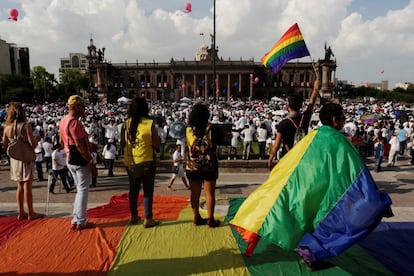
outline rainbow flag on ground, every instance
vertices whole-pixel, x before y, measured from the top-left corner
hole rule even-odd
[[[279,161],[272,171],[268,179],[244,201],[231,223],[242,236],[244,240],[249,242],[246,252],[248,256],[252,254],[260,238],[268,240],[285,249],[308,248],[307,252],[299,251],[305,260],[314,261],[336,256],[352,245],[366,236],[377,226],[382,217],[392,213],[390,208],[391,200],[387,193],[379,191],[369,171],[364,164],[357,150],[345,136],[330,126],[324,126],[312,131],[306,136]]]
[[[264,55],[261,59],[262,64],[266,67],[272,70],[275,75],[289,60],[296,58],[300,58],[306,56],[311,56],[307,48],[299,27],[296,22],[294,25],[290,27],[280,39],[272,48],[269,52]]]

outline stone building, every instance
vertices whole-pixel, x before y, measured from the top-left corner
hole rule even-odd
[[[330,56],[316,62],[288,62],[279,73],[273,74],[259,62],[252,60],[235,60],[218,58],[218,49],[212,51],[213,47],[202,45],[196,54],[194,60],[176,60],[172,58],[169,62],[155,62],[115,63],[107,62],[104,57],[104,49],[97,49],[91,37],[87,55],[88,65],[88,71],[91,87],[88,96],[91,101],[101,101],[114,102],[121,96],[131,97],[137,94],[153,101],[175,101],[182,97],[197,98],[199,97],[206,100],[224,100],[228,101],[233,98],[250,99],[262,99],[286,95],[290,93],[299,93],[306,97],[310,96],[317,71],[322,82],[321,96],[332,99],[336,67],[336,61],[331,60]],[[213,75],[214,70],[216,74],[216,82]]]

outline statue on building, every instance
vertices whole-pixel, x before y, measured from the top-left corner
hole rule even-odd
[[[331,56],[335,56],[334,55],[332,51],[330,45],[327,49],[326,44],[325,42],[325,48],[324,46],[325,52],[325,56],[324,60],[326,61],[330,61],[331,60]]]

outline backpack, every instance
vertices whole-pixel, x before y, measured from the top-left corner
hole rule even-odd
[[[201,171],[203,172],[214,171],[216,165],[215,162],[215,153],[213,149],[212,150],[212,145],[211,140],[209,136],[209,132],[210,128],[209,127],[203,137],[195,137],[193,143],[189,146],[189,150],[187,156],[187,164],[190,171]]]
[[[306,131],[302,126],[303,121],[304,117],[304,116],[302,113],[301,119],[299,125],[300,126],[296,125],[296,124],[292,118],[288,118],[292,123],[295,126],[296,130],[294,135],[294,139],[293,146],[297,144],[305,135],[306,137]]]

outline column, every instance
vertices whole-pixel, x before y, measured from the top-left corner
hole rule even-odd
[[[196,81],[197,80],[196,76],[197,78],[196,74],[193,74],[193,99],[196,99],[197,96],[197,92],[198,88]]]
[[[238,95],[240,98],[241,95],[241,93],[242,89],[241,91],[242,78],[242,74],[239,73],[238,89]]]
[[[227,79],[227,99],[228,103],[230,101],[231,93],[231,83],[230,83],[231,81],[230,74],[226,75],[228,76]]]
[[[204,85],[204,89],[205,101],[208,102],[207,88],[208,86],[208,76],[206,73],[204,77],[205,77],[204,81],[205,79]]]

